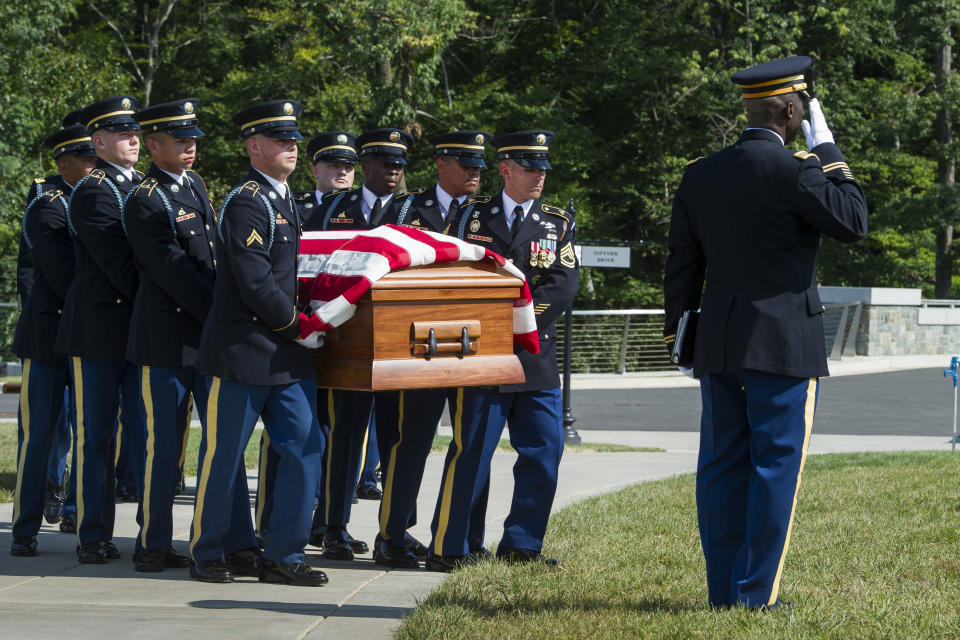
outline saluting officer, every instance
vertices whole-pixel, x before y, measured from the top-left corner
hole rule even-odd
[[[311,544],[324,547],[324,558],[339,560],[352,560],[355,554],[368,552],[369,548],[365,541],[354,539],[347,530],[356,484],[364,449],[364,437],[370,421],[374,396],[372,392],[344,390],[319,390],[322,397],[326,391],[325,402],[321,399],[321,420],[328,420],[329,436],[324,460],[321,491],[312,527]],[[357,139],[365,182],[360,189],[333,191],[322,198],[319,215],[314,214],[305,229],[326,230],[370,229],[379,225],[403,176],[407,153],[414,141],[410,133],[394,128],[379,128],[364,132]]]
[[[119,95],[96,102],[80,113],[99,157],[95,169],[77,184],[69,200],[68,223],[74,242],[76,273],[66,297],[55,348],[71,357],[72,386],[77,428],[77,474],[78,558],[81,563],[101,563],[121,556],[113,541],[115,468],[113,455],[118,411],[137,460],[139,481],[142,485],[145,436],[136,367],[125,360],[130,314],[139,281],[130,246],[122,228],[121,205],[127,194],[144,175],[133,168],[139,156],[139,126],[133,117],[138,102],[131,96]]]
[[[673,203],[664,281],[666,342],[671,345],[683,311],[702,307],[696,334],[693,375],[700,378],[702,401],[701,438],[697,476],[697,511],[707,575],[709,602],[715,607],[779,608],[779,582],[790,537],[791,523],[815,410],[819,376],[827,375],[821,305],[817,290],[815,264],[821,233],[848,243],[866,236],[867,212],[864,195],[834,141],[818,102],[808,97],[804,75],[813,62],[807,56],[798,56],[768,62],[735,74],[731,79],[741,86],[748,127],[735,144],[688,165]],[[809,151],[793,152],[785,148],[803,127]],[[809,107],[810,123],[804,122],[805,103]]]
[[[66,427],[68,448],[70,431],[65,422],[65,395],[68,391],[69,373],[67,358],[53,348],[63,304],[75,269],[72,241],[67,228],[67,202],[72,186],[93,169],[96,155],[91,140],[84,125],[74,124],[57,131],[43,142],[51,149],[60,175],[37,180],[30,191],[35,194],[25,209],[21,239],[31,258],[30,290],[16,328],[13,350],[23,361],[23,378],[18,415],[18,454],[10,555],[31,556],[37,555],[37,536],[45,506],[45,489],[51,481],[47,479],[51,458],[57,456],[55,441]]]
[[[295,100],[276,100],[248,107],[233,117],[241,131],[252,166],[245,179],[226,196],[219,218],[216,251],[219,266],[211,309],[203,326],[198,363],[202,373],[212,376],[200,453],[201,461],[190,545],[192,578],[209,582],[231,582],[234,576],[223,559],[231,524],[230,509],[237,488],[235,478],[243,463],[243,452],[258,419],[262,417],[271,445],[279,454],[269,527],[263,532],[264,546],[259,581],[317,587],[327,582],[327,575],[304,564],[304,550],[310,530],[312,499],[317,487],[317,471],[324,444],[316,417],[316,387],[313,364],[306,348],[320,346],[320,331],[301,336],[301,324],[307,327],[307,318],[296,309],[297,267],[300,220],[286,180],[296,167],[299,135],[297,120],[303,106]]]
[[[515,347],[525,373],[525,383],[516,386],[458,388],[454,425],[455,436],[446,457],[443,484],[432,526],[434,536],[431,548],[438,566],[453,566],[464,560],[464,555],[483,549],[483,523],[491,460],[505,424],[509,427],[510,442],[519,455],[514,467],[515,487],[510,511],[504,523],[504,531],[496,556],[509,561],[558,564],[555,559],[542,556],[542,543],[556,489],[558,467],[563,447],[559,375],[557,365],[554,321],[571,304],[578,285],[578,267],[574,249],[574,217],[568,212],[539,202],[549,162],[550,131],[531,130],[506,134],[494,139],[505,189],[496,197],[477,199],[461,209],[449,232],[505,256],[524,272],[532,293],[540,345],[538,355]]]
[[[186,568],[192,563],[187,556],[176,553],[172,547],[172,509],[178,476],[180,447],[190,421],[191,393],[196,400],[201,420],[205,417],[208,380],[195,368],[203,322],[212,304],[215,270],[216,219],[203,179],[191,169],[197,154],[197,139],[205,134],[199,129],[197,97],[154,105],[135,114],[152,161],[144,180],[129,194],[123,209],[125,228],[133,249],[140,280],[132,314],[127,353],[128,359],[138,366],[147,427],[145,484],[140,500],[142,516],[134,557],[136,571],[157,572],[169,568]],[[227,549],[228,561],[233,560],[229,553],[256,546],[249,514],[245,473],[241,467],[235,477],[241,491],[234,493],[235,520],[230,532],[236,539]],[[258,575],[259,559],[246,552],[238,552],[240,564],[233,570],[249,574]]]
[[[380,529],[373,552],[375,563],[393,567],[417,567],[418,559],[409,547],[407,529],[416,523],[416,501],[425,465],[436,429],[448,397],[454,402],[456,397],[446,389],[426,389],[376,393],[375,407],[378,442],[381,448],[384,472],[383,482],[384,490],[380,511]],[[457,131],[433,136],[429,140],[435,147],[435,164],[438,176],[437,183],[428,189],[418,189],[396,197],[381,223],[401,225],[443,233],[452,222],[463,203],[478,190],[481,170],[487,168],[484,159],[485,146],[491,135],[482,131]],[[442,562],[440,556],[427,556],[426,569],[446,571],[452,568]]]

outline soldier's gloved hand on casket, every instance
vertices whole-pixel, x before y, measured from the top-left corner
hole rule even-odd
[[[318,348],[322,346],[323,342],[322,338],[325,334],[325,330],[326,325],[320,319],[316,313],[308,309],[309,313],[300,312],[298,325],[300,337],[294,341],[307,348]]]
[[[305,338],[297,339],[293,341],[308,349],[316,349],[322,347],[324,344],[323,336],[325,335],[325,331],[314,331]]]
[[[806,144],[809,150],[823,143],[834,143],[833,135],[828,127],[821,107],[817,99],[813,99],[809,101],[808,109],[809,113],[809,121],[805,120],[801,120],[801,126],[806,140]]]

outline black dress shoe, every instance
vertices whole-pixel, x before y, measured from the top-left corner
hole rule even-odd
[[[226,555],[226,566],[233,575],[238,575],[258,577],[262,566],[262,560],[259,548],[249,548],[236,551]]]
[[[61,533],[76,534],[76,520],[74,514],[66,514],[62,516],[59,527]]]
[[[417,558],[409,549],[404,546],[393,543],[392,540],[385,540],[379,533],[375,540],[373,558],[376,564],[393,568],[419,568],[419,562]]]
[[[442,572],[450,573],[454,570],[470,563],[468,555],[461,556],[455,555],[439,555],[429,554],[425,562],[425,569],[429,571]]]
[[[134,553],[133,557],[134,567],[136,571],[143,572],[158,572],[162,571],[166,568],[186,568],[192,565],[192,560],[187,556],[176,553],[172,547],[165,549],[143,549]]]
[[[119,502],[138,502],[138,496],[136,488],[125,485],[117,485],[115,492],[115,499]]]
[[[315,530],[311,531],[310,536],[308,541],[310,545],[317,548],[322,549],[324,545],[324,540],[325,530],[321,529],[322,530]]]
[[[355,554],[366,553],[369,551],[368,545],[363,541],[355,539],[342,527],[328,527],[324,535],[324,551],[323,556],[328,559],[337,560],[353,560]]]
[[[481,547],[477,548],[471,548],[468,558],[471,563],[477,563],[492,560],[496,557],[485,547]]]
[[[178,474],[178,478],[177,482],[175,486],[175,495],[183,494],[186,491],[185,476],[183,469],[181,468]]]
[[[496,556],[497,559],[512,563],[540,563],[550,567],[558,567],[563,565],[556,559],[543,556],[541,552],[525,549],[498,548]]]
[[[262,566],[259,576],[259,581],[264,583],[285,584],[296,586],[307,586],[311,587],[322,586],[328,582],[328,576],[322,571],[313,569],[302,562],[283,563],[263,559]]]
[[[420,560],[426,560],[429,554],[429,549],[407,531],[405,534],[405,538],[404,543],[408,550],[416,556]]]
[[[383,496],[383,492],[378,487],[371,485],[359,485],[356,490],[356,497],[360,499],[371,500],[381,500]]]
[[[219,560],[210,560],[206,561],[198,561],[191,564],[189,571],[191,577],[199,581],[211,583],[228,583],[233,582],[233,576],[229,569]]]
[[[102,564],[106,563],[102,542],[94,542],[80,545],[77,545],[76,550],[78,561],[82,564]]]
[[[37,540],[36,536],[29,535],[16,537],[12,540],[10,548],[10,555],[22,557],[32,557],[37,555],[38,551]]]
[[[109,560],[113,560],[120,559],[122,555],[115,543],[111,540],[107,540],[102,542],[103,551],[105,558]]]
[[[164,550],[160,549],[143,549],[133,554],[134,567],[135,571],[152,573],[157,572],[161,572],[165,569],[164,556]]]
[[[47,523],[52,524],[58,523],[61,519],[64,496],[59,490],[48,482],[45,497],[43,512],[43,516]]]

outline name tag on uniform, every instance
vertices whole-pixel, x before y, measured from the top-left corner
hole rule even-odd
[[[176,218],[176,222],[182,222],[193,218],[197,216],[196,215],[195,213],[191,212],[192,213],[186,213],[177,217]]]

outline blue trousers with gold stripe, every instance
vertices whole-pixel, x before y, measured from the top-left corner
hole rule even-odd
[[[57,422],[51,445],[50,454],[47,471],[47,480],[53,487],[60,487],[63,481],[64,473],[67,467],[67,459],[74,437],[75,428],[70,419],[69,385],[65,385],[64,390],[64,403],[60,418]],[[66,365],[63,371],[67,371]],[[66,379],[69,380],[69,374]]]
[[[140,498],[142,517],[140,532],[136,541],[136,549],[166,549],[171,545],[173,530],[172,512],[175,487],[178,480],[180,451],[185,433],[189,426],[191,405],[191,392],[198,401],[198,409],[201,420],[205,417],[208,380],[193,367],[179,367],[173,368],[141,366],[139,371],[141,394],[145,410],[146,432],[146,455],[144,488]]]
[[[328,430],[327,448],[323,460],[320,493],[312,524],[312,530],[319,531],[329,526],[344,527],[349,523],[354,493],[364,451],[365,437],[373,409],[374,397],[373,392],[346,390],[330,390],[320,389],[319,393],[327,392],[327,402],[317,402],[321,412],[320,422],[326,421]]]
[[[407,528],[415,524],[416,501],[420,487],[428,454],[449,393],[447,389],[424,389],[393,392],[377,392],[376,397],[376,408],[378,441],[385,441],[388,447],[383,463],[383,495],[379,512],[380,533],[383,538],[402,542]]]
[[[126,361],[100,360],[72,357],[73,405],[77,427],[77,532],[80,543],[85,544],[112,539],[114,522],[115,438],[118,412],[124,435],[129,441],[138,472],[138,491],[142,496],[145,447],[145,430],[137,367]]]
[[[37,535],[41,525],[47,479],[47,472],[54,441],[64,422],[64,394],[69,377],[68,366],[64,363],[57,364],[27,359],[23,363],[23,372],[18,415],[18,435],[17,468],[12,529],[14,537]]]
[[[316,417],[316,383],[313,377],[287,384],[272,386],[245,385],[215,377],[211,380],[203,439],[201,445],[196,503],[191,535],[190,552],[195,561],[216,560],[228,552],[225,539],[231,527],[231,505],[236,493],[236,473],[243,468],[243,453],[257,421],[261,416],[272,447],[279,453],[268,524],[262,533],[265,543],[263,557],[276,562],[302,562],[310,530],[312,500],[317,484],[317,471],[324,444]]]
[[[706,565],[709,599],[712,606],[738,605],[753,608],[773,603],[777,600],[781,574],[790,539],[792,521],[817,401],[818,380],[783,376],[750,370],[741,370],[732,374],[705,374],[701,379],[702,412],[701,435],[696,487],[698,521]]]
[[[357,483],[358,486],[373,487],[378,487],[378,483],[377,472],[380,468],[380,461],[379,448],[376,427],[376,420],[373,418],[366,432],[366,439],[364,445],[364,454],[361,460],[360,471]]]

